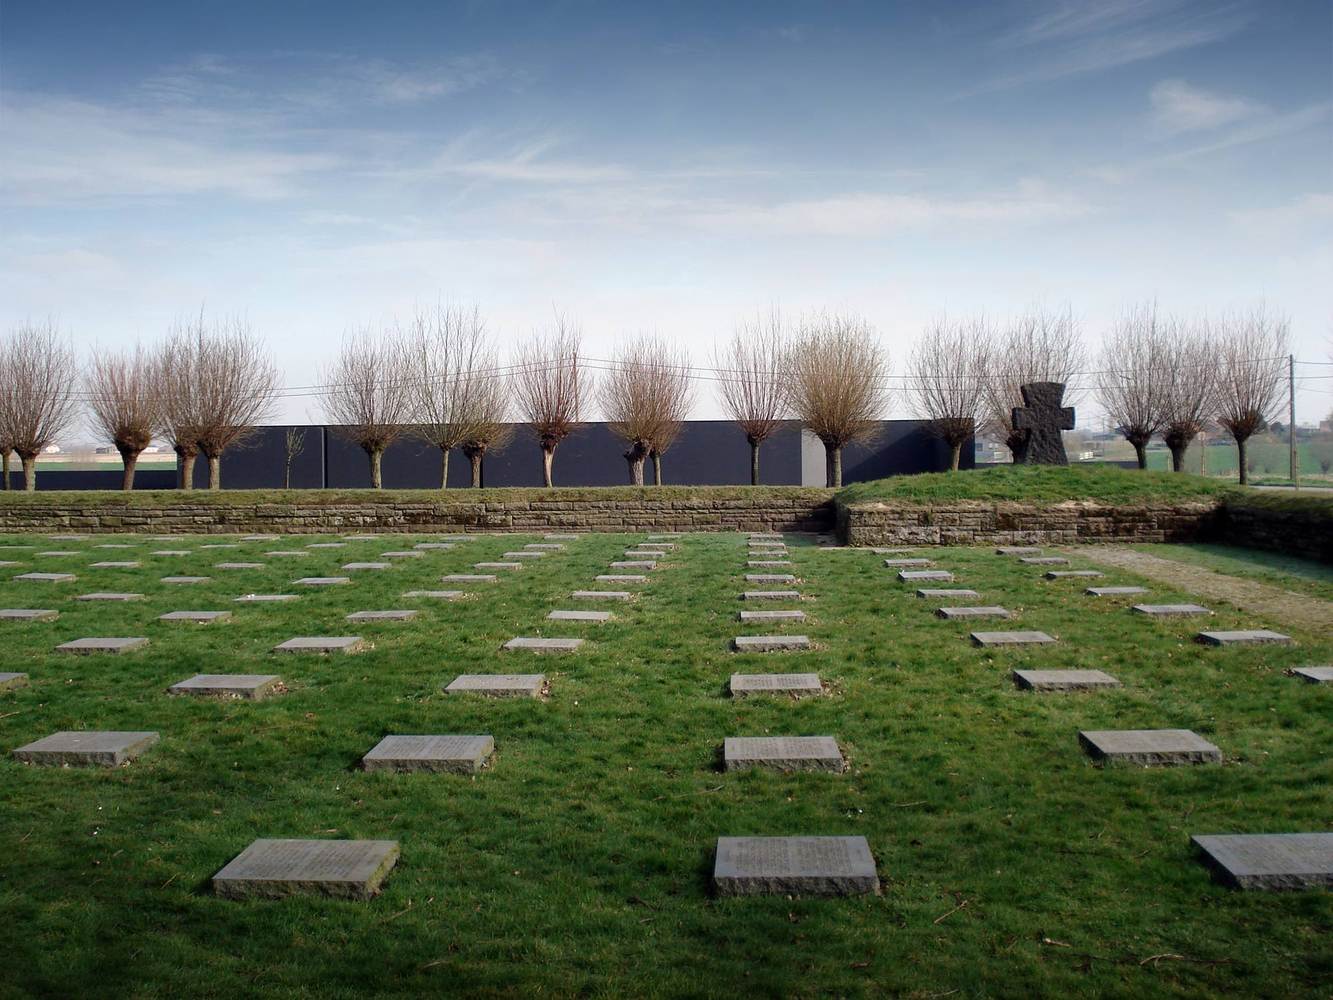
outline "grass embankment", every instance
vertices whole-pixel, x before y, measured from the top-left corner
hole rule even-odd
[[[1135,547],[1152,555],[1238,577],[1278,586],[1291,591],[1333,601],[1333,566],[1309,560],[1265,550],[1248,549],[1216,544],[1193,543],[1189,544],[1143,544]]]
[[[163,740],[132,766],[112,771],[50,770],[0,760],[0,917],[9,928],[2,993],[59,996],[750,995],[1297,996],[1326,992],[1333,965],[1327,943],[1333,908],[1328,893],[1236,893],[1214,885],[1188,848],[1189,834],[1328,829],[1328,691],[1282,675],[1283,667],[1333,658],[1331,638],[1298,632],[1298,646],[1208,650],[1189,641],[1199,621],[1152,621],[988,550],[952,549],[935,555],[966,586],[1018,613],[1012,627],[1044,629],[1061,640],[1049,649],[1000,652],[972,648],[966,624],[942,621],[871,552],[792,545],[810,619],[797,627],[821,646],[808,654],[731,654],[746,547],[738,535],[693,535],[606,626],[545,622],[627,546],[628,536],[590,536],[455,603],[407,602],[401,595],[536,537],[491,537],[365,574],[287,605],[233,604],[243,592],[293,592],[290,582],[414,540],[363,541],[293,559],[264,559],[264,550],[298,548],[301,538],[199,551],[200,537],[114,550],[42,539],[0,557],[24,563],[0,573],[0,607],[59,608],[55,624],[0,624],[4,669],[30,672],[32,686],[0,697],[0,748],[7,750],[62,728],[157,729]],[[715,900],[707,890],[716,836],[862,833],[875,853],[886,890],[880,898]],[[311,898],[239,903],[211,896],[207,880],[255,837],[397,838],[403,854],[381,897],[368,904]],[[1223,748],[1226,764],[1154,770],[1094,768],[1078,748],[1078,728],[1192,728]],[[495,765],[478,777],[357,772],[358,758],[387,733],[492,733]],[[844,774],[720,774],[716,758],[727,735],[833,734],[851,759]],[[165,687],[196,672],[280,672],[291,691],[258,705],[168,698]],[[551,677],[549,702],[445,697],[439,689],[459,672],[534,672]],[[729,700],[726,677],[734,671],[817,670],[830,686],[827,698]],[[1007,678],[1013,665],[1108,669],[1125,688],[1088,695],[1018,693]],[[294,635],[357,633],[374,638],[373,652],[329,659],[274,656],[269,647]],[[51,652],[58,641],[94,636],[150,636],[147,651],[115,658],[67,658]],[[501,642],[520,634],[585,635],[594,641],[566,659],[500,653]],[[232,609],[231,623],[198,627],[157,622],[158,614],[176,609]],[[424,613],[412,623],[350,626],[346,612],[410,606]],[[79,582],[52,588],[9,580],[35,564],[78,572]],[[137,604],[78,603],[71,596],[99,589],[144,592]],[[1281,627],[1220,605],[1210,627]],[[157,581],[163,574],[211,575],[208,584],[172,588]],[[142,570],[90,569],[106,559],[141,559]],[[264,561],[259,570],[216,570],[220,561]],[[1154,584],[1153,601],[1190,597]],[[1105,584],[1140,583],[1129,573],[1108,572]],[[190,548],[187,557],[152,557],[157,548]],[[44,548],[77,549],[76,556],[36,557]]]
[[[838,503],[847,506],[860,503],[889,502],[1009,501],[1054,502],[1069,500],[1092,500],[1116,503],[1205,500],[1222,495],[1228,486],[1215,480],[1186,474],[1130,470],[1104,465],[1075,465],[1066,467],[1046,466],[1003,466],[952,473],[928,473],[853,484],[837,493]]]

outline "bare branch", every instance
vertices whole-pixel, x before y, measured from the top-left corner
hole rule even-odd
[[[1167,325],[1159,320],[1156,302],[1148,302],[1126,309],[1105,338],[1099,362],[1102,371],[1097,392],[1098,399],[1113,427],[1134,446],[1140,469],[1147,468],[1146,448],[1151,439],[1163,427],[1165,398],[1170,381],[1170,343]]]
[[[560,442],[568,436],[581,420],[584,407],[593,389],[592,375],[584,366],[580,350],[581,334],[577,325],[557,314],[553,326],[546,331],[534,335],[520,351],[514,386],[519,408],[536,435],[543,454],[544,480],[546,486],[553,486],[552,473],[553,455]]]
[[[1238,445],[1240,483],[1248,483],[1247,446],[1250,437],[1266,428],[1278,405],[1286,399],[1283,374],[1290,341],[1290,321],[1286,316],[1269,311],[1265,303],[1261,303],[1247,311],[1228,313],[1207,325],[1217,356],[1217,420]]]
[[[366,328],[344,338],[338,357],[332,366],[320,374],[326,389],[322,403],[325,417],[341,436],[361,447],[369,459],[372,489],[382,487],[382,459],[384,451],[405,432],[413,411],[414,393],[407,352],[402,338],[395,329],[379,333]]]
[[[729,342],[714,350],[713,365],[722,403],[731,418],[737,422],[751,447],[751,484],[759,485],[759,453],[762,443],[770,437],[781,423],[786,411],[786,397],[781,377],[788,337],[779,310],[773,308],[766,314],[760,314],[754,320],[740,323]]]
[[[915,392],[913,404],[919,415],[928,420],[933,431],[950,445],[951,452],[950,470],[958,470],[963,444],[975,434],[986,397],[986,379],[992,359],[994,333],[984,315],[953,321],[942,315],[930,322],[914,346],[909,363],[909,372]]]
[[[132,490],[138,457],[149,445],[161,421],[162,399],[157,380],[158,369],[154,356],[137,345],[132,351],[117,353],[95,352],[84,378],[84,390],[88,398],[90,421],[96,433],[112,442],[121,456],[124,468],[122,489]]]
[[[1192,441],[1203,431],[1215,408],[1216,386],[1216,356],[1204,326],[1173,319],[1166,324],[1165,378],[1162,399],[1162,435],[1172,455],[1173,469],[1178,472],[1183,471],[1185,452]]]
[[[70,426],[79,411],[75,392],[79,381],[78,365],[73,349],[61,336],[54,322],[49,320],[24,323],[14,329],[0,348],[0,370],[3,374],[3,383],[0,387],[0,445],[17,453],[23,466],[25,491],[36,490],[36,458]]]

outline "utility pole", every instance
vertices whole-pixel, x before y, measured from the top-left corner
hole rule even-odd
[[[1289,354],[1289,433],[1290,455],[1290,473],[1294,489],[1299,489],[1299,463],[1296,436],[1296,412],[1294,366],[1294,354]]]

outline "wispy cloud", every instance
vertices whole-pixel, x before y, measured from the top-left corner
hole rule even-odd
[[[1237,4],[1196,3],[1191,0],[1059,0],[997,39],[993,48],[1005,58],[1022,64],[1022,68],[1002,73],[960,96],[980,93],[1108,70],[1221,40],[1240,30],[1250,20],[1248,10]]]
[[[1163,132],[1174,133],[1210,130],[1261,114],[1266,110],[1262,104],[1245,98],[1212,92],[1193,86],[1183,80],[1174,79],[1160,81],[1152,89],[1149,96],[1154,121]]]

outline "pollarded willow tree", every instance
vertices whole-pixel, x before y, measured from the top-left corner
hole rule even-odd
[[[1248,483],[1247,448],[1249,438],[1265,429],[1280,403],[1286,399],[1284,376],[1290,339],[1289,318],[1269,310],[1266,304],[1261,303],[1247,311],[1228,313],[1209,325],[1212,344],[1217,356],[1217,421],[1234,440],[1238,452],[1240,484]]]
[[[913,409],[928,421],[933,432],[950,446],[950,471],[958,471],[963,445],[974,435],[985,404],[987,379],[992,359],[994,334],[986,318],[980,315],[963,319],[951,319],[943,315],[930,322],[913,348],[908,365]]]
[[[169,443],[178,459],[178,488],[188,491],[193,489],[193,473],[199,450],[199,397],[195,381],[196,359],[201,341],[206,337],[202,312],[197,320],[178,319],[173,325],[166,339],[155,352],[155,380],[159,397],[159,422],[157,433]]]
[[[547,487],[553,486],[553,460],[556,449],[578,425],[594,388],[592,376],[581,355],[581,333],[577,325],[562,316],[557,316],[552,327],[533,336],[520,350],[513,383],[519,409],[536,436],[543,458],[543,480]]]
[[[1164,379],[1162,389],[1161,435],[1171,453],[1173,471],[1183,472],[1186,452],[1191,443],[1205,428],[1215,408],[1216,382],[1216,354],[1204,327],[1174,318],[1166,324],[1165,339]]]
[[[404,434],[413,415],[414,393],[412,382],[415,372],[409,363],[407,348],[397,330],[376,331],[366,328],[345,337],[335,362],[322,372],[320,380],[324,384],[323,409],[326,418],[340,436],[360,447],[367,454],[372,489],[382,489],[382,459],[387,448]]]
[[[677,440],[694,401],[695,391],[689,353],[684,350],[673,350],[664,343],[657,362],[657,372],[653,387],[654,408],[657,414],[649,441],[649,457],[652,463],[654,486],[663,485],[662,457]]]
[[[514,427],[510,420],[512,388],[508,374],[496,370],[496,356],[490,355],[483,365],[478,368],[473,376],[473,387],[466,397],[463,415],[468,431],[460,446],[471,465],[471,486],[478,489],[482,486],[483,461],[488,452],[502,449],[513,439]]]
[[[79,381],[79,368],[74,351],[62,336],[52,320],[20,324],[0,347],[0,368],[7,381],[0,390],[0,422],[5,428],[0,437],[19,457],[22,466],[25,491],[36,490],[36,458],[72,424],[78,412],[76,393]]]
[[[598,387],[598,396],[602,412],[611,431],[626,444],[623,455],[627,463],[631,485],[644,485],[644,465],[650,450],[656,415],[652,393],[655,373],[651,362],[659,344],[651,338],[642,336],[617,346],[614,350],[610,369],[602,378]]]
[[[1022,462],[1026,455],[1029,431],[1013,427],[1012,410],[1025,405],[1019,388],[1025,384],[1044,381],[1058,382],[1070,388],[1074,375],[1084,368],[1085,352],[1079,327],[1070,305],[1057,309],[1035,306],[1011,321],[996,341],[990,373],[986,380],[986,425],[989,432],[1005,443],[1015,462]],[[1076,393],[1067,390],[1064,401],[1068,405],[1076,402]]]
[[[791,409],[807,428],[820,439],[826,450],[827,486],[842,486],[842,451],[847,444],[872,439],[878,429],[877,422],[888,405],[889,360],[877,342],[872,326],[865,320],[852,314],[821,313],[803,318],[798,334],[790,345],[784,361],[784,384]]]
[[[132,350],[120,352],[95,352],[84,376],[84,390],[93,429],[99,436],[111,441],[121,456],[123,467],[122,489],[129,492],[133,489],[137,460],[150,444],[160,424],[163,410],[156,357],[137,344]]]
[[[484,321],[476,307],[438,305],[432,312],[417,312],[404,336],[406,373],[410,384],[414,424],[412,434],[441,451],[441,489],[448,487],[449,452],[475,436],[468,422],[473,406],[469,397],[479,389],[479,377],[495,366],[495,352],[490,349]]]
[[[1126,309],[1103,341],[1099,364],[1097,397],[1112,427],[1134,447],[1139,469],[1147,469],[1147,447],[1152,438],[1161,430],[1164,422],[1164,405],[1169,381],[1170,341],[1168,333],[1169,323],[1159,319],[1156,302],[1148,302]]]
[[[206,329],[201,322],[194,349],[193,372],[197,444],[208,463],[210,490],[221,490],[221,459],[226,450],[241,445],[254,431],[256,425],[271,416],[275,408],[280,376],[262,342],[243,317],[231,317],[216,322]]]
[[[10,412],[12,380],[10,376],[8,343],[7,339],[0,339],[0,490],[9,491],[11,487],[11,466],[13,451],[13,420]]]
[[[714,350],[713,363],[720,398],[728,414],[739,426],[751,448],[751,485],[760,485],[760,447],[780,426],[786,411],[786,398],[782,378],[787,338],[780,312],[775,308],[739,325],[728,342]]]

